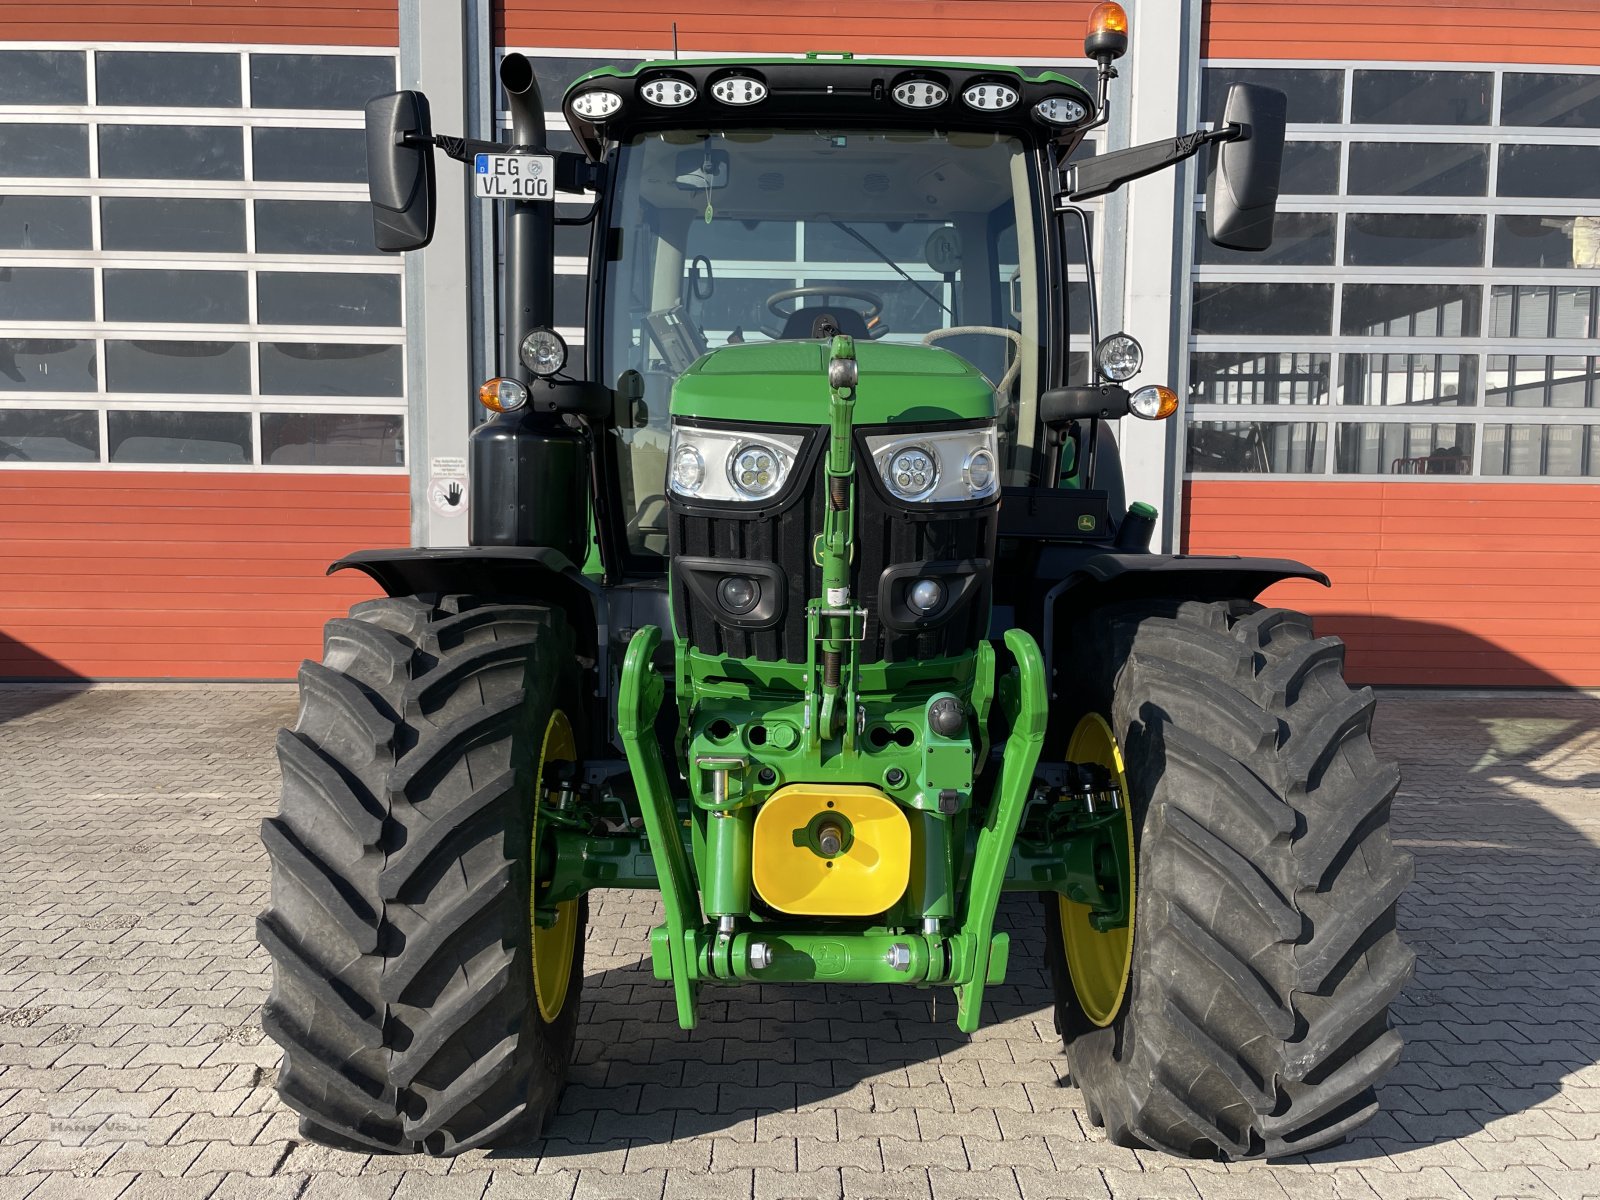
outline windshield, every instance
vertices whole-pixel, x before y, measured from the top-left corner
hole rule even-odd
[[[611,387],[629,369],[644,377],[644,395],[630,419],[619,421],[622,502],[631,553],[666,553],[665,485],[671,383],[702,353],[728,344],[849,334],[859,338],[938,345],[968,359],[996,388],[1008,482],[1027,477],[1032,458],[1030,440],[1042,361],[1029,157],[1017,138],[976,133],[751,130],[747,131],[677,131],[639,136],[619,147],[615,160],[619,183],[607,237],[601,376]]]

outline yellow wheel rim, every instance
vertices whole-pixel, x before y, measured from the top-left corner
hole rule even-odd
[[[578,900],[565,901],[556,906],[556,920],[547,927],[539,926],[534,909],[539,880],[534,879],[530,888],[530,912],[532,972],[536,1002],[541,1016],[546,1023],[555,1021],[561,1012],[567,995],[575,952]],[[546,768],[550,764],[575,762],[576,748],[571,725],[563,711],[557,709],[552,714],[544,732],[534,793],[530,861],[537,865],[538,827],[540,811],[544,801]]]
[[[1124,927],[1101,932],[1090,923],[1091,908],[1058,894],[1059,917],[1065,954],[1074,991],[1084,1013],[1095,1026],[1108,1026],[1122,1006],[1131,973],[1135,901],[1133,824],[1123,759],[1111,728],[1101,716],[1091,713],[1081,719],[1069,742],[1067,754],[1069,761],[1102,765],[1112,773],[1122,800],[1123,834],[1127,839],[1130,889],[1128,923]]]

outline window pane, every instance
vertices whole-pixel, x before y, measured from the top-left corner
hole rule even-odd
[[[1488,146],[1453,143],[1387,142],[1353,142],[1350,147],[1348,195],[1443,196],[1482,196],[1487,190]]]
[[[101,204],[102,246],[109,251],[243,252],[246,247],[243,200],[151,197],[102,197]]]
[[[85,268],[0,267],[0,320],[41,321],[92,321],[94,317],[93,271]]]
[[[558,109],[568,87],[580,77],[600,67],[616,65],[626,66],[629,59],[624,55],[617,58],[535,57],[530,58],[541,94],[549,110],[554,111]],[[496,102],[501,112],[506,111],[506,101],[503,91],[496,87]]]
[[[1490,357],[1486,381],[1486,404],[1495,407],[1539,408],[1600,408],[1600,358],[1585,356],[1516,355]]]
[[[1352,213],[1347,216],[1344,263],[1353,266],[1396,266],[1481,267],[1484,261],[1485,219],[1482,215],[1390,213]]]
[[[1234,251],[1212,244],[1206,236],[1204,215],[1196,218],[1196,262],[1203,265],[1222,264],[1259,265],[1307,265],[1330,266],[1334,263],[1335,215],[1327,213],[1279,212],[1275,218],[1272,245],[1263,252]]]
[[[760,314],[762,319],[771,320],[774,325],[781,325],[781,321],[767,316],[766,300],[776,292],[797,286],[794,275],[773,277],[737,278],[719,277],[711,298],[704,301],[695,301],[694,319],[703,331],[725,334],[738,327],[748,333],[752,332],[752,317]],[[792,309],[794,301],[785,306]],[[857,303],[848,307],[861,308]]]
[[[250,390],[249,347],[242,343],[152,340],[107,340],[106,347],[108,390],[115,392],[197,394],[248,394]]]
[[[174,107],[202,108],[207,107],[238,108],[241,103],[240,62],[236,53],[213,53],[101,50],[96,55],[97,103],[103,106]]]
[[[376,254],[371,206],[367,201],[333,201],[256,200],[255,207],[257,253],[267,254],[322,254],[355,255]]]
[[[328,343],[262,343],[260,347],[261,393],[271,395],[400,396],[402,391],[404,349],[397,345],[359,345]]]
[[[1505,126],[1538,126],[1564,128],[1600,128],[1600,75],[1506,72],[1502,82],[1502,113],[1500,123]]]
[[[0,104],[33,106],[71,104],[83,104],[87,102],[85,53],[80,51],[34,50],[7,50],[0,53]]]
[[[371,97],[396,90],[394,59],[388,56],[275,54],[256,52],[250,58],[252,107],[260,108],[337,109],[362,110]],[[551,107],[559,105],[559,97],[544,93],[544,97]]]
[[[114,463],[197,463],[227,465],[249,464],[251,460],[250,414],[186,411],[113,411],[108,413],[109,460]]]
[[[1487,425],[1483,427],[1484,448],[1482,460],[1482,475],[1491,476],[1600,477],[1600,425]]]
[[[1504,215],[1496,217],[1494,263],[1496,267],[1565,269],[1570,268],[1600,269],[1600,216],[1573,216]]]
[[[1391,353],[1387,354],[1351,354],[1343,357],[1340,403],[1347,405],[1385,406],[1474,406],[1477,394],[1477,356]]]
[[[1588,145],[1553,146],[1508,144],[1501,147],[1497,191],[1500,196],[1522,196],[1593,199],[1600,198],[1600,146]]]
[[[396,467],[405,465],[401,418],[397,415],[337,414],[288,414],[268,413],[261,416],[263,463],[280,466],[293,465]]]
[[[8,249],[43,250],[88,249],[92,246],[90,203],[88,197],[0,195],[0,247]]]
[[[1472,474],[1473,426],[1468,424],[1339,423],[1336,436],[1335,472],[1340,474],[1467,475]]]
[[[257,275],[259,321],[264,324],[317,325],[396,326],[400,324],[400,276],[354,273],[264,272]]]
[[[1327,400],[1329,388],[1330,358],[1327,354],[1250,352],[1202,352],[1191,355],[1190,404],[1270,405],[1323,403]]]
[[[1336,142],[1308,141],[1290,141],[1285,143],[1279,192],[1284,195],[1332,195],[1338,193],[1339,158],[1340,144]]]
[[[1188,473],[1321,474],[1325,467],[1325,425],[1309,422],[1266,422],[1196,420],[1187,429]]]
[[[234,180],[243,178],[242,130],[236,127],[101,125],[99,138],[100,174],[103,178]]]
[[[1200,282],[1194,286],[1193,331],[1197,334],[1273,335],[1326,335],[1332,332],[1333,284]]]
[[[6,175],[15,178],[86,178],[88,174],[88,127],[81,124],[0,124],[0,162]]]
[[[1354,72],[1352,98],[1352,122],[1395,125],[1485,125],[1489,123],[1493,76],[1488,72],[1409,70],[1358,70]]]
[[[254,178],[259,181],[291,181],[366,183],[365,135],[362,129],[322,129],[256,128],[253,133]]]
[[[1288,98],[1287,120],[1291,123],[1342,123],[1344,71],[1337,69],[1298,69],[1210,67],[1204,70],[1201,107],[1202,119],[1216,124],[1222,120],[1229,85],[1238,82],[1259,84],[1284,91]]]
[[[104,272],[105,316],[108,321],[188,323],[193,324],[242,324],[248,321],[247,282],[244,272],[122,269],[107,268]]]
[[[1478,335],[1480,314],[1480,288],[1468,285],[1347,284],[1344,288],[1341,327],[1342,333],[1372,336],[1457,337]]]
[[[0,391],[92,392],[98,389],[98,375],[95,343],[91,340],[8,338],[0,340]]]
[[[99,458],[99,434],[97,414],[91,410],[20,410],[0,409],[0,462],[97,462]]]
[[[1490,289],[1489,335],[1493,337],[1517,337],[1583,339],[1594,336],[1596,301],[1596,289],[1576,286],[1534,286],[1496,285]]]

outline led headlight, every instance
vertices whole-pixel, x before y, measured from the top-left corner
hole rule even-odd
[[[942,83],[931,79],[921,78],[915,78],[898,82],[891,90],[891,95],[895,101],[905,107],[916,109],[926,109],[936,107],[944,103],[949,95],[948,88]]]
[[[614,92],[606,90],[595,90],[583,93],[573,98],[570,103],[572,110],[579,116],[591,122],[601,122],[616,114],[621,108],[623,104],[621,96]]]
[[[764,499],[776,492],[785,473],[782,454],[776,448],[761,441],[750,441],[737,448],[730,457],[727,468],[729,479],[736,491],[750,499]]]
[[[555,375],[565,366],[568,353],[566,343],[555,331],[548,328],[536,328],[527,334],[521,343],[520,356],[523,363],[535,376],[544,377]]]
[[[937,452],[927,445],[915,444],[897,450],[891,455],[884,471],[884,478],[891,491],[901,499],[914,501],[926,498],[937,487],[940,466]]]
[[[1129,335],[1120,332],[1112,334],[1101,340],[1096,350],[1096,361],[1101,374],[1106,378],[1120,383],[1132,378],[1142,367],[1143,357],[1142,348],[1138,342]]]
[[[796,457],[804,443],[804,435],[777,432],[703,427],[674,424],[668,458],[668,488],[674,495],[702,501],[751,502],[769,499],[779,494],[788,482]]]
[[[1088,114],[1087,108],[1078,100],[1062,97],[1052,97],[1041,101],[1034,105],[1033,112],[1038,119],[1048,124],[1057,125],[1072,125],[1083,121]]]
[[[686,79],[670,76],[659,76],[641,84],[639,91],[641,97],[650,104],[661,107],[679,107],[692,103],[697,97],[697,89],[693,83]]]
[[[998,491],[998,458],[994,425],[913,435],[871,435],[864,440],[886,489],[896,498],[910,503],[965,502],[992,496]]]
[[[1005,83],[995,82],[984,82],[971,85],[963,91],[962,98],[968,106],[981,111],[1002,111],[1010,108],[1016,104],[1020,98],[1020,93],[1017,88]]]
[[[726,104],[740,106],[758,103],[768,95],[767,85],[760,79],[746,75],[733,75],[721,78],[710,85],[710,91],[717,100]]]

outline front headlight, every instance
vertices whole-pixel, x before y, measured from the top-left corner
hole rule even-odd
[[[756,502],[774,497],[784,488],[805,438],[801,435],[755,430],[711,429],[673,425],[668,457],[669,488],[673,493],[690,499],[713,501]]]
[[[883,434],[866,437],[868,450],[886,487],[895,498],[914,503],[954,502],[981,499],[994,495],[998,488],[998,459],[995,426],[990,426],[912,435]]]

